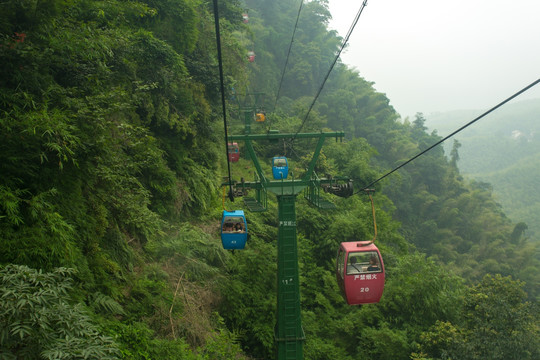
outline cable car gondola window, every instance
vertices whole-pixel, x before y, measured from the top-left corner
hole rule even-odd
[[[224,222],[223,228],[223,232],[230,233],[245,233],[244,223],[244,219],[241,217],[225,217]]]
[[[353,252],[349,253],[348,261],[347,266],[347,275],[364,273],[368,273],[381,272],[380,261],[378,253],[374,251],[367,252]]]

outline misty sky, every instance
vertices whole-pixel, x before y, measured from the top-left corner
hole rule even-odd
[[[403,118],[421,112],[427,115],[433,112],[468,109],[486,110],[494,106],[536,80],[540,78],[540,0],[369,0],[349,40],[349,46],[341,56],[342,61],[359,71],[360,76],[373,83],[376,90],[386,94],[391,104]],[[363,0],[328,0],[333,19],[329,27],[338,31],[341,36],[345,37]],[[536,98],[540,99],[540,83],[513,101]]]

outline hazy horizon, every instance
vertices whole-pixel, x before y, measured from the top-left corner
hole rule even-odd
[[[358,71],[368,81],[373,82],[376,90],[387,95],[391,104],[402,117],[413,117],[417,112],[428,113],[475,109],[489,109],[540,78],[540,22],[536,19],[540,11],[540,1],[530,0],[517,0],[511,3],[500,0],[488,0],[441,2],[430,0],[415,0],[406,2],[397,0],[374,1],[369,0],[341,57],[342,61]],[[329,0],[329,8],[333,18],[328,27],[338,31],[341,36],[345,36],[363,1],[355,0]],[[528,99],[540,99],[540,84],[517,97],[513,102]]]

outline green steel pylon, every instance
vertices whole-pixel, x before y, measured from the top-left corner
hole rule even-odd
[[[305,338],[301,322],[300,294],[298,264],[297,237],[295,205],[296,195],[277,195],[278,203],[278,217],[279,221],[278,240],[278,274],[277,278],[278,282],[277,291],[277,324],[275,337],[277,344],[278,359],[303,359],[303,342]]]
[[[229,136],[229,140],[245,140],[246,149],[256,169],[258,181],[252,182],[243,182],[234,186],[260,191],[269,191],[277,195],[278,205],[278,217],[279,223],[277,247],[278,251],[277,298],[277,322],[275,330],[275,339],[277,346],[277,360],[303,360],[303,343],[305,339],[301,318],[300,294],[298,262],[297,231],[295,205],[297,194],[309,187],[313,186],[314,182],[311,178],[324,141],[328,137],[343,138],[344,132],[319,133],[277,134],[268,132],[268,134],[250,134]],[[273,140],[281,138],[315,138],[319,139],[311,161],[306,172],[301,179],[279,180],[268,180],[263,172],[252,145],[252,140]],[[316,185],[320,185],[325,180],[317,179]]]

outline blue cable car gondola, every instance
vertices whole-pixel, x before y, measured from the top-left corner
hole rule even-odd
[[[225,211],[224,209],[221,224],[221,236],[223,248],[229,250],[244,249],[248,235],[246,218],[243,210]]]
[[[288,175],[288,162],[286,157],[282,156],[277,156],[279,157],[273,157],[272,162],[272,168],[273,176],[275,180],[279,180],[286,179]]]

